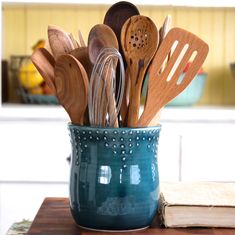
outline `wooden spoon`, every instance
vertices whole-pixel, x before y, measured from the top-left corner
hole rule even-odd
[[[152,64],[149,71],[149,75],[148,92],[145,105],[144,110],[138,122],[138,126],[147,126],[158,112],[163,107],[171,100],[179,94],[188,86],[195,76],[205,60],[207,56],[209,49],[208,45],[202,40],[195,35],[185,30],[178,28],[172,28],[168,33],[165,38],[162,42],[153,59]],[[185,74],[183,80],[179,82],[179,78],[183,71],[183,70],[194,52],[197,53],[189,69]],[[175,42],[179,42],[178,43],[174,51],[162,73],[160,73],[162,65],[167,57],[171,49]],[[173,72],[173,74],[169,79],[169,77]],[[184,53],[182,56],[182,51]]]
[[[109,8],[105,15],[104,20],[104,24],[108,25],[114,32],[115,33],[119,44],[120,52],[123,55],[121,44],[121,31],[122,27],[126,21],[128,19],[132,16],[141,14],[139,12],[139,11],[135,5],[129,2],[123,1],[122,1],[114,4]]]
[[[71,39],[67,33],[57,26],[48,26],[48,37],[50,46],[53,54],[56,60],[60,55],[61,55],[69,53],[71,51],[75,48]]]
[[[63,55],[59,57],[56,61],[55,68],[55,83],[57,96],[60,103],[65,109],[69,115],[71,119],[72,123],[82,125],[84,121],[84,115],[87,107],[88,91],[88,78],[85,70],[80,62],[76,58],[71,55]]]
[[[86,71],[89,79],[90,77],[92,72],[93,66],[93,65],[90,60],[89,58],[88,47],[79,47],[81,48],[77,48],[71,51],[70,54],[72,55],[82,64]]]
[[[88,37],[88,49],[90,61],[91,61],[94,65],[96,61],[98,56],[103,48],[114,48],[119,49],[118,42],[115,34],[112,29],[108,26],[104,24],[96,24],[91,30]],[[116,114],[116,106],[115,95],[113,91],[114,90],[109,88],[111,88],[110,79],[106,79],[107,84],[106,87],[106,97],[107,95],[108,108],[109,114]],[[118,120],[115,116],[116,120],[114,126],[114,127],[118,127]],[[107,106],[105,103],[103,107]],[[105,110],[101,111],[105,113]]]
[[[91,30],[88,37],[88,48],[90,61],[94,64],[95,64],[97,58],[101,50],[106,47],[114,48],[119,49],[118,42],[115,34],[112,29],[108,26],[104,24],[96,24]]]
[[[128,119],[127,124],[129,127],[133,127],[137,126],[138,119],[139,115],[140,99],[141,90],[144,77],[146,70],[154,55],[157,49],[158,39],[158,33],[157,29],[155,25],[149,17],[141,16],[133,16],[125,22],[122,28],[121,35],[121,41],[123,50],[129,70],[131,82],[130,99],[128,114]]]
[[[114,4],[109,8],[105,15],[104,20],[104,24],[110,26],[116,35],[119,45],[119,50],[124,59],[124,54],[121,45],[121,31],[122,27],[126,21],[128,19],[132,16],[141,14],[139,12],[139,11],[135,5],[129,2],[123,1]],[[130,85],[128,70],[126,70],[126,79],[124,93],[120,112],[121,114],[123,124],[126,122],[126,118],[128,109],[129,97],[129,87],[130,89],[129,83]],[[116,87],[120,86],[118,85],[119,81],[118,77],[120,72],[119,71],[119,65],[117,68],[117,82]],[[127,68],[126,64],[125,59],[124,61],[125,69]]]
[[[33,63],[41,75],[44,79],[46,83],[53,93],[54,94],[56,94],[56,91],[54,83],[54,71],[55,61],[52,55],[44,48],[37,48],[33,53],[31,57],[31,59]]]

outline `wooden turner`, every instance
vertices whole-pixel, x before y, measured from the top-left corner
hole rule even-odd
[[[60,103],[65,109],[69,115],[72,123],[82,125],[84,121],[84,115],[87,107],[88,91],[88,78],[85,70],[80,62],[74,57],[71,55],[68,54],[60,56],[56,61],[55,66],[55,81],[56,91],[57,97]]]
[[[162,42],[153,59],[152,64],[149,70],[149,76],[148,91],[145,105],[144,110],[138,122],[138,127],[148,126],[151,121],[158,112],[163,107],[170,101],[183,91],[190,83],[196,75],[198,71],[201,67],[207,56],[209,49],[208,45],[202,40],[193,34],[185,30],[178,28],[172,28],[168,33],[165,38]],[[179,81],[179,78],[183,70],[194,52],[196,52],[196,55],[190,67],[183,77],[183,80]],[[175,42],[179,42],[178,43],[164,69],[161,74],[161,69],[162,65],[166,59],[172,47]],[[172,77],[169,78],[169,76],[173,73]]]

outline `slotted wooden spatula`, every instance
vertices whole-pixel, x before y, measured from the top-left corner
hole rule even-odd
[[[196,75],[198,71],[201,67],[207,56],[209,49],[208,45],[202,40],[193,34],[185,30],[178,28],[172,28],[168,33],[165,38],[162,42],[153,59],[152,64],[149,70],[149,76],[148,91],[145,105],[144,110],[138,122],[138,127],[148,126],[149,124],[162,107],[166,105],[170,101],[183,91],[190,83]],[[194,53],[196,54],[189,69],[184,75],[183,80],[179,81],[179,78],[182,72],[186,65],[189,61]],[[169,53],[174,44],[177,43],[177,45],[172,54],[163,71],[161,72],[161,68]]]

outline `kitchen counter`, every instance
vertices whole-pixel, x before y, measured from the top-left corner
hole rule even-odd
[[[46,198],[43,203],[38,212],[27,234],[30,235],[42,234],[61,235],[67,234],[68,235],[75,235],[79,234],[84,235],[94,235],[109,234],[105,232],[90,231],[82,229],[75,225],[70,212],[69,206],[69,202],[67,198]],[[157,215],[151,226],[147,229],[140,231],[132,231],[127,234],[136,235],[140,234],[153,235],[161,234],[170,235],[203,235],[207,234],[220,235],[220,234],[227,235],[234,235],[235,229],[221,228],[164,228],[159,225],[158,217]],[[119,235],[124,233],[118,232],[111,233]]]
[[[235,123],[235,106],[201,106],[179,107],[181,106],[173,107],[167,106],[162,112],[161,117],[161,121],[166,122],[193,122],[197,121],[214,122],[230,122]],[[69,117],[65,111],[61,106],[53,105],[22,105],[9,104],[0,106],[0,121],[24,120],[49,121],[69,121]]]

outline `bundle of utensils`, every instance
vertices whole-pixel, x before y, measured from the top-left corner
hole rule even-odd
[[[155,24],[149,17],[141,15],[136,6],[128,2],[122,1],[111,6],[105,15],[103,24],[97,24],[90,30],[87,45],[79,30],[79,42],[71,34],[56,26],[48,26],[48,49],[40,48],[35,51],[31,58],[34,64],[67,113],[74,124],[107,127],[143,127],[157,124],[161,109],[187,87],[194,78],[207,56],[209,49],[207,44],[197,36],[181,28],[171,28],[171,17],[167,16],[162,27],[158,30]],[[142,110],[140,101],[143,83],[148,75],[148,89]],[[182,79],[181,74],[190,60],[189,68]]]

